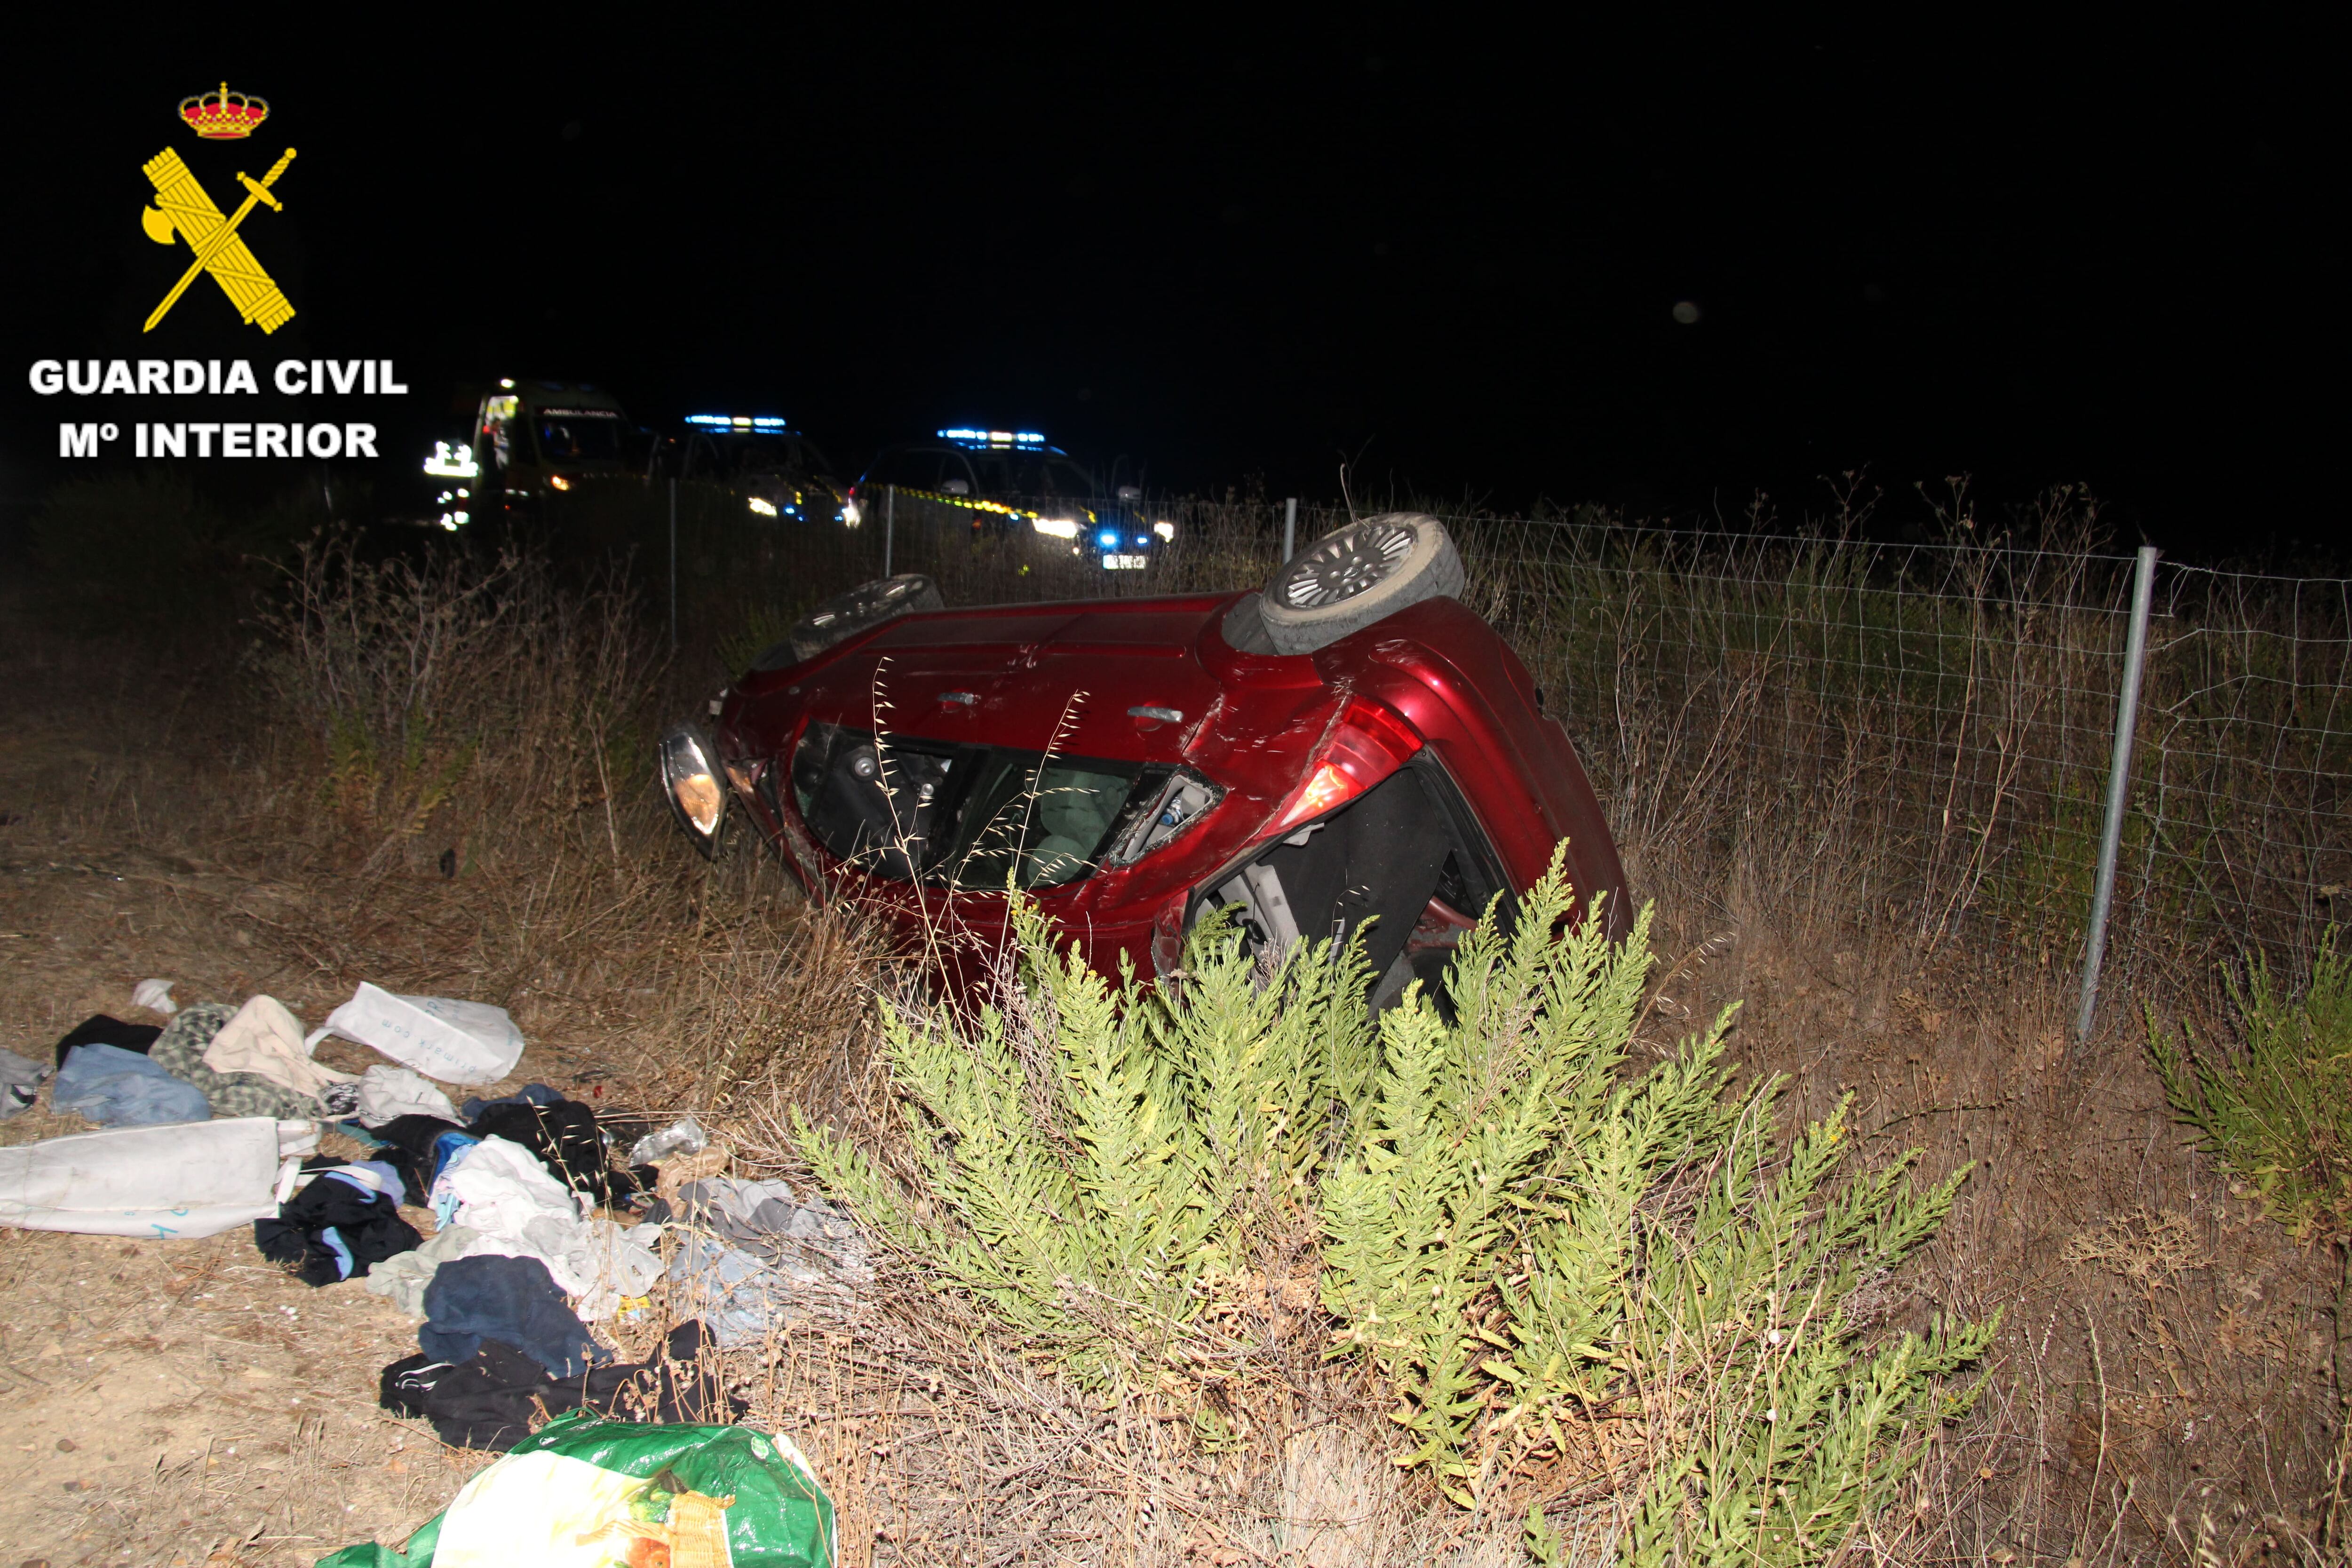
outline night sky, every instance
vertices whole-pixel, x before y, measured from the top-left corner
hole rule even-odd
[[[318,29],[209,12],[190,30],[11,52],[10,395],[0,415],[0,496],[20,504],[68,472],[54,457],[58,419],[209,416],[31,395],[34,358],[205,354],[393,357],[411,386],[386,471],[463,423],[457,389],[503,374],[594,380],[657,427],[698,408],[788,415],[853,476],[879,444],[956,423],[1039,427],[1084,457],[1142,458],[1153,487],[1336,497],[1344,460],[1361,496],[1412,491],[1503,507],[1598,500],[1688,521],[1738,514],[1759,488],[1791,512],[1826,500],[1818,477],[1864,466],[1890,492],[1965,471],[1995,503],[2080,479],[2108,500],[2119,540],[2198,552],[2333,542],[2342,404],[2334,350],[2342,116],[2317,39],[2210,14],[2102,32],[1685,24],[1635,36],[1415,7],[1293,25],[1238,13],[1172,22],[876,20],[846,6],[822,16],[786,9],[403,13],[385,36],[338,52],[286,42]],[[300,157],[246,232],[299,312],[267,340],[204,282],[144,341],[138,325],[188,258],[141,235],[144,160],[175,146],[222,202],[291,142]],[[250,143],[198,145],[174,106],[223,78],[273,104]]]

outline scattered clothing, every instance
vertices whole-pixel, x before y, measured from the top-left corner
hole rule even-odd
[[[57,1042],[53,1060],[61,1068],[70,1051],[85,1044],[105,1044],[146,1056],[162,1031],[162,1026],[129,1024],[102,1014],[86,1019]]]
[[[490,1102],[471,1121],[467,1130],[481,1139],[499,1138],[526,1148],[559,1182],[604,1204],[618,1205],[643,1190],[646,1181],[625,1169],[616,1172],[610,1168],[604,1135],[589,1105],[559,1098],[546,1103],[518,1100]]]
[[[577,1377],[610,1355],[592,1339],[541,1262],[532,1258],[474,1255],[442,1263],[425,1289],[424,1302],[428,1321],[418,1332],[419,1347],[433,1360],[458,1363],[473,1358],[487,1339],[518,1347],[556,1377]]]
[[[179,1010],[170,995],[176,982],[161,978],[151,978],[141,981],[134,986],[131,998],[132,1005],[170,1017]]]
[[[486,1004],[441,998],[397,995],[362,982],[351,1001],[337,1008],[305,1044],[311,1047],[330,1032],[370,1046],[394,1060],[442,1081],[461,1084],[491,1084],[511,1073],[524,1048],[524,1039],[505,1009]]]
[[[793,1188],[782,1181],[747,1181],[715,1176],[680,1187],[677,1220],[704,1229],[777,1268],[798,1285],[861,1284],[871,1279],[868,1254],[857,1226],[812,1190],[804,1200],[795,1197]]]
[[[707,1178],[678,1188],[676,1222],[690,1228],[668,1268],[675,1305],[705,1320],[720,1345],[730,1349],[760,1342],[775,1327],[789,1326],[805,1310],[821,1306],[837,1310],[855,1301],[856,1289],[873,1279],[867,1251],[856,1226],[814,1193],[800,1200],[786,1183]]]
[[[429,1114],[404,1114],[368,1131],[368,1136],[379,1145],[378,1155],[399,1170],[410,1192],[430,1194],[452,1152],[478,1142],[457,1124]]]
[[[54,1068],[47,1065],[31,1060],[0,1048],[0,1122],[9,1120],[32,1105],[36,1100],[39,1085],[53,1074]]]
[[[202,1058],[205,1066],[221,1074],[256,1074],[293,1092],[323,1101],[331,1087],[355,1083],[358,1076],[322,1066],[311,1059],[305,1047],[301,1022],[272,996],[252,995],[207,1044]]]
[[[525,1104],[540,1106],[554,1105],[564,1098],[560,1091],[545,1084],[533,1082],[513,1094],[487,1100],[478,1097],[468,1098],[462,1106],[462,1118],[469,1123],[478,1119],[486,1109],[494,1106]]]
[[[203,1056],[214,1038],[239,1012],[223,1004],[201,1003],[181,1009],[155,1041],[150,1054],[152,1059],[176,1077],[194,1085],[219,1118],[263,1117],[319,1120],[330,1113],[315,1096],[299,1093],[259,1074],[241,1071],[224,1073],[205,1065]]]
[[[593,1322],[613,1315],[623,1298],[643,1295],[660,1276],[660,1262],[647,1245],[658,1232],[628,1232],[609,1221],[586,1219],[583,1200],[556,1182],[528,1149],[502,1138],[489,1137],[443,1169],[431,1195],[437,1214],[449,1200],[448,1218],[478,1233],[467,1257],[502,1256],[537,1259],[566,1294],[579,1298],[581,1316]]]
[[[668,1269],[673,1310],[690,1312],[706,1323],[721,1348],[731,1349],[761,1343],[773,1327],[790,1327],[794,1321],[791,1283],[751,1255],[706,1236],[689,1234],[675,1253]]]
[[[281,1158],[317,1140],[316,1125],[306,1121],[281,1123],[270,1119],[227,1119],[165,1126],[134,1127],[71,1135],[0,1149],[0,1224],[31,1229],[152,1238],[211,1237],[277,1213],[275,1184]]]
[[[376,1129],[402,1116],[422,1115],[454,1123],[457,1114],[446,1093],[414,1069],[385,1064],[372,1065],[360,1079],[356,1109],[359,1121],[367,1128]]]
[[[133,1126],[202,1121],[213,1115],[205,1097],[195,1087],[178,1079],[144,1055],[101,1043],[76,1047],[57,1073],[51,1104],[58,1112],[75,1112],[101,1126]]]
[[[368,1273],[362,1287],[368,1293],[383,1297],[411,1319],[425,1318],[424,1298],[427,1286],[444,1263],[457,1258],[477,1234],[466,1226],[453,1225],[443,1228],[415,1249],[394,1256],[376,1264]]]
[[[496,1339],[485,1340],[474,1356],[457,1363],[415,1354],[383,1368],[380,1384],[380,1405],[394,1414],[428,1419],[443,1442],[453,1446],[504,1452],[527,1436],[541,1410],[552,1416],[583,1407],[624,1419],[730,1424],[746,1413],[746,1404],[727,1394],[715,1357],[706,1363],[705,1352],[712,1348],[700,1323],[688,1321],[672,1330],[660,1352],[644,1362],[596,1368],[572,1377],[551,1377],[534,1358]]]
[[[363,1167],[312,1160],[304,1167],[316,1173],[313,1180],[280,1204],[277,1216],[255,1221],[256,1245],[264,1256],[317,1288],[368,1273],[374,1264],[416,1248],[422,1237],[398,1214],[399,1183],[381,1165],[382,1177]]]

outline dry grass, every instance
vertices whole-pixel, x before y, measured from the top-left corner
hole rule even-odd
[[[28,1054],[151,973],[181,976],[183,1000],[268,991],[315,1019],[361,979],[504,1003],[532,1041],[522,1069],[619,1114],[699,1113],[739,1148],[739,1171],[799,1176],[783,1121],[792,1104],[878,1137],[893,1118],[870,1038],[871,990],[894,984],[875,935],[839,911],[811,911],[770,858],[745,846],[709,865],[682,848],[643,782],[650,727],[714,686],[696,649],[667,665],[628,603],[542,582],[485,607],[509,619],[442,628],[466,653],[423,738],[376,715],[373,750],[338,745],[331,712],[254,703],[247,678],[223,666],[157,681],[133,648],[29,634],[25,604],[0,605],[0,1042]],[[1620,800],[1643,892],[1660,898],[1668,964],[1645,1025],[1654,1049],[1730,997],[1745,999],[1735,1050],[1756,1070],[1793,1073],[1792,1121],[1857,1093],[1856,1131],[1882,1152],[1923,1144],[1926,1178],[1973,1159],[1980,1167],[1895,1318],[2008,1315],[1989,1393],[1853,1556],[1892,1562],[2246,1562],[2310,1558],[2341,1479],[2332,1264],[2294,1249],[2190,1152],[2135,1039],[2120,1032],[2070,1048],[2063,979],[1967,934],[1923,946],[1914,904],[1889,914],[1875,868],[1842,860],[1834,834],[1795,843],[1723,830],[1716,795],[1685,778],[1673,799]],[[1517,1562],[1518,1522],[1443,1510],[1391,1464],[1388,1424],[1363,1387],[1300,1356],[1244,1443],[1211,1455],[1151,1409],[1101,1406],[1042,1375],[958,1305],[888,1271],[854,1312],[821,1308],[729,1363],[758,1421],[796,1436],[841,1505],[847,1563],[1500,1563]],[[345,1289],[312,1293],[257,1268],[244,1237],[152,1245],[99,1274],[126,1243],[0,1236],[1,1367],[35,1482],[1,1507],[10,1538],[56,1561],[306,1563],[341,1540],[400,1538],[479,1463],[373,1409],[373,1375],[406,1331]],[[1735,777],[1749,757],[1737,702],[1721,714],[1651,705],[1604,774],[1657,776],[1671,756]],[[1597,1497],[1566,1529],[1576,1562],[1604,1553],[1615,1500]],[[247,1364],[299,1384],[310,1426],[247,1397]],[[115,1419],[131,1380],[160,1374],[172,1412]],[[1868,811],[1865,772],[1823,774],[1836,820]],[[110,1374],[41,1384],[50,1340]],[[113,1458],[86,1494],[51,1433]],[[1238,1330],[1297,1340],[1276,1290]],[[166,1431],[150,1447],[94,1447],[96,1432]],[[0,1131],[10,1142],[61,1128],[29,1115]],[[236,1295],[172,1288],[184,1277],[236,1280]]]

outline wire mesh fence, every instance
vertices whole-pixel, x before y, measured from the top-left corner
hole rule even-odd
[[[1695,531],[1625,526],[1599,519],[1445,515],[1470,576],[1466,599],[1511,641],[1580,745],[1638,882],[1696,897],[1755,900],[1865,924],[1928,948],[1969,932],[2053,971],[2079,963],[2092,897],[2126,639],[2133,559],[2087,547],[2085,521],[2062,492],[2028,521],[2032,547],[1956,525],[1936,542],[1890,542],[1847,532]],[[2110,935],[2110,974],[2207,976],[2212,960],[2242,949],[2307,958],[2352,883],[2345,779],[2352,771],[2352,583],[2223,573],[2160,563]],[[764,524],[722,489],[681,486],[677,552],[684,602],[719,665],[736,669],[822,597],[890,568],[934,575],[950,605],[1251,588],[1265,582],[1281,558],[1281,506],[1237,500],[1171,502],[1141,517],[1171,525],[1139,570],[1106,570],[1091,531],[1066,539],[988,516],[866,506],[860,527]],[[661,581],[663,495],[651,489],[614,510]],[[1302,508],[1301,544],[1349,521],[1342,509]]]

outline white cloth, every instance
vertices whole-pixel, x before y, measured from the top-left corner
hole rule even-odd
[[[167,1016],[174,1015],[178,1009],[171,995],[175,981],[160,978],[151,978],[139,982],[132,991],[131,1005]]]
[[[447,1095],[424,1077],[407,1068],[377,1063],[361,1076],[356,1117],[365,1127],[377,1128],[404,1114],[425,1114],[457,1123],[460,1119]]]
[[[456,1197],[455,1223],[477,1233],[459,1256],[533,1257],[544,1264],[555,1284],[575,1300],[574,1310],[585,1322],[612,1317],[623,1297],[645,1295],[661,1273],[658,1258],[614,1223],[586,1219],[587,1201],[555,1181],[527,1148],[494,1136],[475,1146],[436,1183],[436,1196],[445,1192]]]
[[[299,1020],[278,1000],[258,994],[249,999],[213,1038],[204,1054],[203,1064],[219,1073],[256,1073],[293,1092],[316,1100],[332,1084],[352,1082],[358,1077],[311,1061]]]

